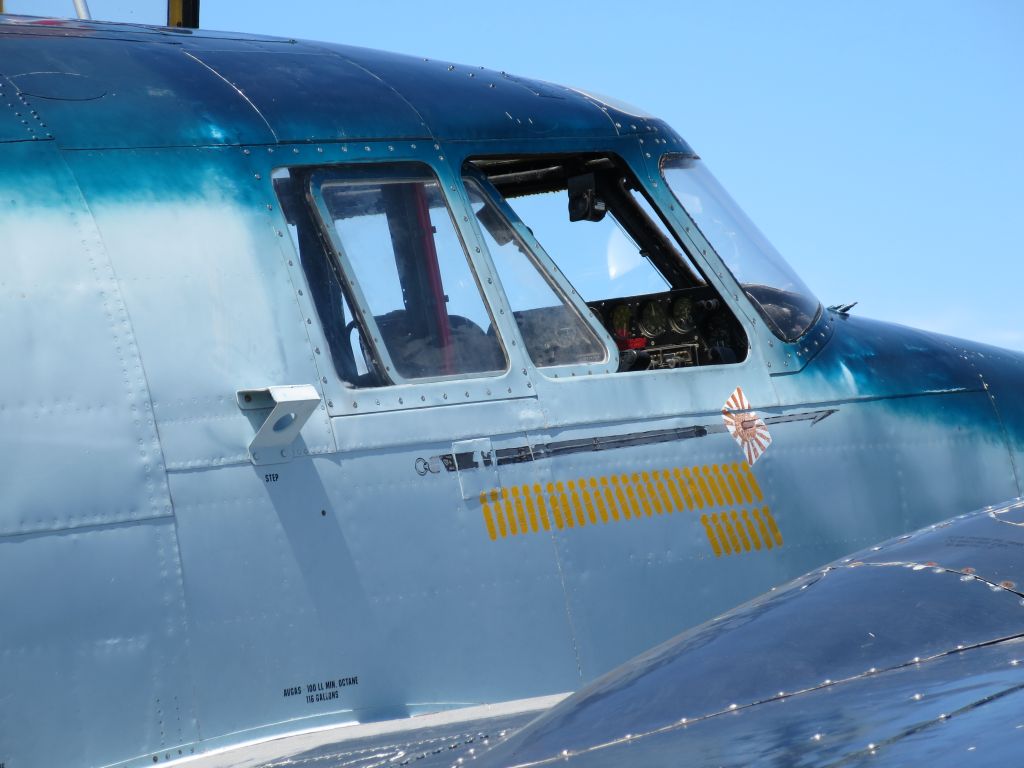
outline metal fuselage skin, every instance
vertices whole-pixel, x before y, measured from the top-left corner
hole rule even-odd
[[[809,332],[791,344],[772,336],[714,253],[705,255],[704,272],[744,327],[751,347],[743,363],[553,379],[532,365],[509,314],[460,176],[466,157],[602,151],[623,159],[681,240],[687,224],[658,172],[661,154],[689,151],[670,127],[573,91],[479,69],[336,46],[105,24],[49,23],[7,17],[0,25],[0,344],[6,372],[0,379],[0,766],[148,765],[298,730],[569,691],[681,630],[843,553],[990,501],[1018,495],[1024,456],[1023,356],[824,310]],[[271,179],[276,169],[415,160],[431,167],[438,178],[509,356],[508,370],[495,376],[354,390],[339,380]],[[235,401],[239,389],[312,384],[322,399],[295,444],[274,464],[255,463],[247,450],[261,419]],[[773,443],[752,469],[722,425],[722,405],[738,385],[772,432]],[[483,450],[517,450],[533,460],[436,470],[429,459]]]

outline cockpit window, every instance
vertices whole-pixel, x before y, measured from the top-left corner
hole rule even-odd
[[[769,328],[782,340],[792,341],[804,334],[817,318],[820,311],[820,303],[778,252],[736,204],[698,158],[678,155],[666,157],[662,162],[662,173],[672,192],[708,242],[731,272]]]
[[[357,307],[370,329],[377,360],[388,379],[421,379],[506,371],[507,363],[470,264],[435,177],[427,168],[399,167],[354,168],[328,171],[313,178],[328,224],[334,230],[336,246]]]
[[[316,274],[319,291],[311,286],[339,374],[349,386],[378,386],[414,380],[490,375],[508,370],[508,363],[468,257],[435,176],[425,165],[403,164],[347,167],[315,170],[300,181],[315,204],[325,242],[329,245],[337,268]],[[334,279],[328,287],[318,284]]]
[[[608,351],[591,326],[587,324],[542,268],[492,200],[487,197],[478,183],[468,179],[467,189],[472,207],[480,223],[485,243],[500,277],[524,343],[533,362],[538,368],[603,362],[608,356]]]
[[[620,226],[613,215],[605,215],[598,221],[572,222],[566,212],[566,190],[552,190],[512,199],[509,203],[519,218],[526,222],[537,239],[557,262],[559,268],[586,302],[595,301],[610,296],[661,293],[671,286],[625,229]]]
[[[618,158],[606,155],[477,158],[466,165],[465,174],[473,201],[490,196],[501,204],[496,207],[473,205],[530,354],[539,366],[552,357],[547,350],[559,348],[570,316],[560,308],[558,317],[543,323],[531,301],[518,295],[522,277],[511,273],[514,264],[522,265],[524,260],[506,258],[510,240],[521,252],[535,251],[526,262],[547,266],[551,278],[582,298],[597,324],[603,327],[618,351],[618,371],[634,371],[736,362],[746,357],[747,341],[740,324],[661,220],[626,165]],[[514,240],[506,233],[510,226],[521,234]]]
[[[336,374],[348,388],[375,386],[381,383],[372,367],[368,365],[361,350],[369,348],[343,289],[338,266],[325,246],[324,239],[305,198],[304,189],[308,181],[308,172],[283,168],[274,171],[273,181],[290,234],[304,272],[312,301],[317,312]]]

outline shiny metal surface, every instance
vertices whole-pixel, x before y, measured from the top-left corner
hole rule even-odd
[[[183,763],[191,768],[282,768],[286,766],[302,766],[306,768],[369,768],[373,766],[408,766],[435,768],[471,762],[492,746],[499,744],[539,714],[565,698],[568,694],[563,694],[485,705],[459,708],[398,720],[321,728],[270,739],[189,759]]]
[[[291,754],[252,764],[254,768],[340,768],[378,768],[382,766],[414,766],[418,768],[446,768],[464,763],[472,763],[478,756],[535,717],[535,712],[464,722],[455,727],[449,726],[427,727],[398,735],[359,737]]]
[[[483,757],[483,766],[518,766],[551,764],[660,766],[665,765],[822,765],[871,764],[959,765],[970,757],[988,765],[1024,752],[1021,712],[1024,688],[1024,600],[1018,586],[1024,567],[1024,500],[944,522],[865,550],[800,578],[643,654],[560,704]]]
[[[32,72],[70,73],[82,88],[96,91],[88,103],[28,96],[29,102],[45,114],[62,147],[198,146],[370,139],[525,139],[580,135],[613,137],[655,132],[685,152],[689,149],[663,122],[644,116],[631,116],[572,89],[481,68],[338,45],[194,30],[188,32],[103,22],[18,20],[13,17],[0,32],[4,36],[2,73],[14,79]],[[96,46],[97,38],[119,43]],[[164,44],[131,45],[142,40]]]
[[[0,22],[0,359],[8,365],[0,379],[0,764],[7,768],[152,765],[324,727],[365,724],[577,689],[644,650],[841,554],[1020,492],[1024,453],[1024,355],[827,311],[801,339],[784,344],[769,333],[711,247],[702,261],[709,283],[750,341],[743,362],[624,373],[597,369],[556,379],[532,363],[463,184],[463,165],[474,157],[615,155],[681,243],[693,228],[658,175],[661,156],[691,151],[667,125],[570,89],[477,68],[339,46],[225,33],[4,16]],[[312,298],[318,280],[305,270],[274,177],[362,162],[428,165],[438,182],[510,365],[501,375],[352,389],[333,369],[329,334]],[[948,636],[922,637],[920,627],[938,625],[968,645],[998,631],[1014,586],[992,590],[973,576],[1019,583],[1005,536],[985,551],[973,531],[947,559],[977,574],[868,563],[811,576],[795,606],[754,603],[729,621],[757,625],[760,641],[705,626],[701,663],[728,667],[720,685],[684,669],[693,699],[651,688],[651,700],[695,718],[772,691],[856,675],[859,668],[941,651]],[[271,409],[242,410],[236,392],[291,384],[314,385],[320,400],[279,465],[255,466],[248,448]],[[771,433],[771,445],[751,468],[723,420],[723,407],[738,390]],[[860,607],[873,626],[901,622],[860,646],[837,597],[861,582],[879,604]],[[815,630],[839,655],[784,632],[783,623],[808,624],[797,603],[816,607]],[[766,654],[790,648],[802,656],[796,677],[765,668]],[[628,702],[607,715],[641,728],[648,716]],[[935,591],[974,596],[960,609],[928,602]],[[894,596],[921,608],[916,619],[885,605]]]

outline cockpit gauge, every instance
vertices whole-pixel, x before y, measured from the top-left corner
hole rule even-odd
[[[694,316],[694,305],[692,299],[688,297],[680,297],[675,299],[672,305],[669,321],[673,330],[681,334],[690,334],[694,332],[696,328]]]
[[[628,336],[630,332],[630,324],[632,317],[632,311],[628,305],[624,304],[619,304],[612,309],[610,318],[612,330],[615,335]]]
[[[645,304],[642,309],[638,327],[641,333],[648,338],[655,338],[661,335],[667,331],[669,326],[668,316],[663,304],[659,302],[651,301]]]
[[[719,313],[711,317],[707,324],[705,335],[706,335],[708,345],[714,347],[731,347],[731,334],[727,318]]]
[[[723,308],[720,300],[708,286],[674,289],[661,293],[603,300],[588,306],[613,339],[620,352],[619,370],[652,370],[738,362],[746,357],[745,340],[742,329],[731,314]]]

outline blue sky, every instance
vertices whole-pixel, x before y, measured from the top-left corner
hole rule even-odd
[[[342,42],[491,67],[621,97],[667,120],[685,137],[825,304],[860,301],[853,312],[1024,350],[1024,326],[1017,308],[1024,281],[1024,51],[1024,3],[1008,0],[869,2],[618,2],[562,3],[531,0],[504,4],[448,0],[442,3],[254,2],[202,0],[202,26]],[[90,1],[94,17],[151,22],[163,17],[160,2]],[[72,2],[6,0],[8,12],[71,14]]]

